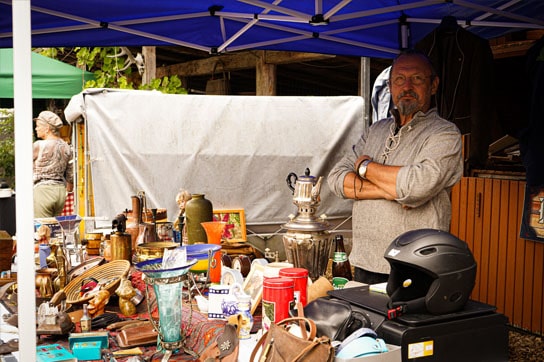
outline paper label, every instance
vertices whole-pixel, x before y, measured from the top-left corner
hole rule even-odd
[[[408,345],[408,359],[418,358],[421,357],[432,356],[433,354],[433,350],[434,342],[435,341],[431,340],[430,341],[426,341],[417,343],[413,343]]]

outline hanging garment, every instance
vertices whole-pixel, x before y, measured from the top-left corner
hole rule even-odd
[[[416,48],[427,54],[435,66],[440,82],[436,97],[437,108],[440,116],[456,124],[460,130],[462,134],[470,134],[469,154],[464,156],[467,161],[465,170],[484,167],[487,163],[488,147],[493,138],[491,132],[497,129],[496,113],[493,106],[494,75],[493,66],[493,57],[490,46],[487,40],[479,37],[457,25],[455,21],[450,21],[450,17],[446,17],[439,26],[417,43]]]
[[[382,119],[389,117],[389,111],[394,108],[388,82],[390,74],[391,66],[389,66],[382,71],[378,76],[375,81],[373,85],[372,93],[371,97],[372,111],[372,124]]]

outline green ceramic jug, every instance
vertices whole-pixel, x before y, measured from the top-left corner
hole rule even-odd
[[[203,243],[207,243],[207,237],[206,232],[200,222],[213,221],[213,207],[211,201],[205,198],[205,194],[192,194],[192,198],[186,203],[185,210],[185,221],[187,233],[187,238],[188,244]]]

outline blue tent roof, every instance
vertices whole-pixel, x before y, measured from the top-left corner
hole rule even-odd
[[[33,0],[31,4],[32,14],[32,47],[69,46],[127,46],[178,45],[214,53],[220,53],[251,49],[285,50],[372,57],[393,57],[401,47],[399,39],[408,39],[408,45],[414,44],[438,25],[444,16],[452,16],[471,31],[485,38],[492,38],[520,29],[544,28],[544,2],[540,0],[477,0],[333,0],[279,0],[156,0],[152,1],[134,0],[88,0],[83,2],[66,0]],[[0,0],[0,47],[12,47],[11,0]],[[410,34],[405,38],[401,34]]]

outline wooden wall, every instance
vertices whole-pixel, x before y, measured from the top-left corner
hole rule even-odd
[[[452,189],[452,218],[451,233],[466,241],[474,254],[478,267],[475,286],[471,298],[478,301],[496,306],[498,312],[505,314],[509,319],[509,323],[513,326],[542,335],[544,330],[544,243],[519,238],[523,206],[525,182],[487,178],[465,177]]]

